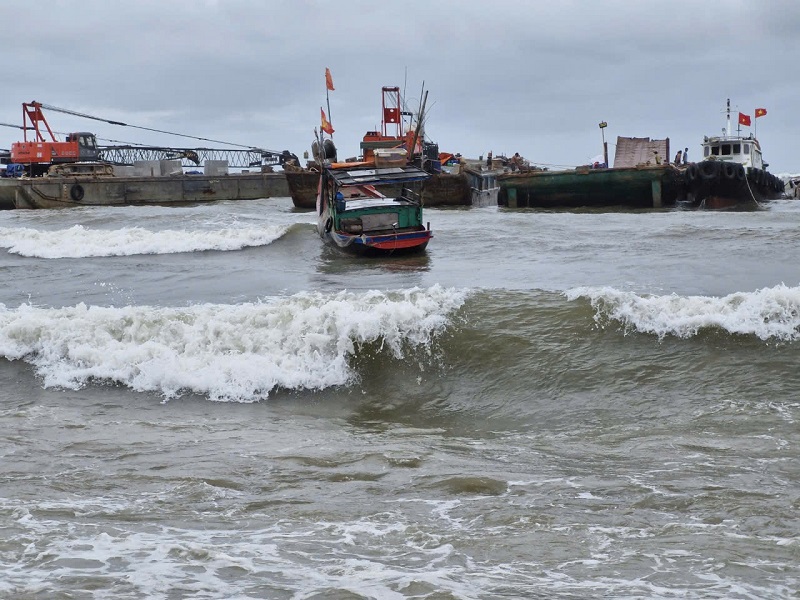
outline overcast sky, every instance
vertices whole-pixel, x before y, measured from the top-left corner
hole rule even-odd
[[[703,135],[718,135],[725,123],[723,111],[728,97],[735,111],[753,115],[757,106],[769,112],[757,121],[757,134],[772,172],[800,172],[800,157],[793,143],[800,141],[800,0],[678,0],[655,2],[646,0],[460,1],[407,0],[401,3],[372,0],[30,0],[22,5],[3,3],[0,32],[4,52],[0,123],[22,124],[21,103],[32,100],[130,124],[301,155],[310,148],[321,107],[326,107],[325,68],[330,68],[336,90],[330,93],[330,116],[340,157],[356,156],[363,132],[380,127],[381,86],[400,85],[411,108],[416,108],[423,84],[428,91],[427,137],[446,151],[472,156],[518,152],[536,164],[576,166],[602,152],[601,120],[609,123],[605,133],[612,162],[616,136],[670,138],[672,153],[688,145],[690,159],[698,159]],[[54,131],[89,130],[106,139],[176,147],[222,146],[48,112],[47,118]],[[21,138],[21,131],[0,126],[0,149]]]

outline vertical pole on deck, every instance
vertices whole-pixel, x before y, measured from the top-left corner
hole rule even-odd
[[[653,208],[662,208],[662,187],[660,179],[655,179],[651,181],[652,203]]]
[[[518,208],[517,199],[517,189],[514,187],[512,187],[507,189],[507,202],[509,208]]]
[[[605,140],[604,135],[604,131],[607,126],[607,122],[603,121],[599,123],[599,127],[601,130],[603,145],[604,157],[604,161],[607,168],[609,167],[607,142]]]

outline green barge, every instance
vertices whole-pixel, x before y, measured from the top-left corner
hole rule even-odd
[[[621,206],[632,208],[659,208],[673,205],[684,197],[683,170],[671,164],[613,168],[598,168],[582,167],[574,170],[558,171],[523,170],[503,174],[498,177],[499,188],[498,203],[511,208],[567,208]]]

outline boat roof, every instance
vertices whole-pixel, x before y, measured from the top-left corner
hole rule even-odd
[[[705,136],[702,146],[725,143],[746,142],[753,142],[760,150],[760,144],[756,138],[751,134],[748,136],[727,135],[717,136]]]
[[[337,186],[343,187],[348,186],[381,185],[421,181],[428,179],[430,175],[418,167],[407,165],[406,166],[390,167],[381,168],[358,166],[351,168],[333,167],[327,167],[328,175],[335,180]]]

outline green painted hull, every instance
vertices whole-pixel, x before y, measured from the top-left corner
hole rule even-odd
[[[656,208],[672,205],[683,196],[683,179],[681,171],[672,165],[658,165],[627,168],[605,169],[578,169],[570,171],[523,171],[504,174],[497,178],[500,186],[499,203],[512,208],[532,207],[553,208],[565,208],[615,206],[624,206],[634,208]]]

